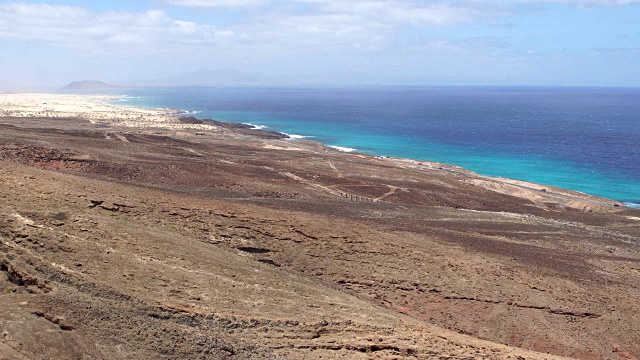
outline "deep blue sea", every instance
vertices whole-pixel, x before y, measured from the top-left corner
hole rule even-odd
[[[640,204],[640,88],[448,87],[380,87],[376,88],[216,88],[128,89],[123,91],[125,104],[150,107],[169,107],[196,112],[197,117],[261,125],[273,130],[306,137],[333,146],[374,154],[455,164],[482,174],[512,178],[576,190],[625,202],[631,205]]]

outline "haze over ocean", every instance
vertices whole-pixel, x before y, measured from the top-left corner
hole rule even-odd
[[[633,206],[640,202],[640,88],[478,87],[372,87],[368,88],[176,88],[124,90],[127,104],[154,107],[169,107],[198,112],[196,117],[266,126],[270,129],[290,134],[300,135],[331,145],[373,154],[440,162],[457,165],[482,174],[505,177],[576,190],[621,201]]]

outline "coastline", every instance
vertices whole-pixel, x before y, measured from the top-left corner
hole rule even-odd
[[[329,146],[340,146],[375,155],[412,159],[456,165],[484,175],[514,179],[579,191],[596,196],[640,205],[640,180],[636,165],[622,163],[623,159],[637,157],[628,135],[614,140],[612,131],[604,132],[602,141],[588,141],[573,145],[572,141],[581,135],[559,130],[547,132],[530,121],[527,126],[537,141],[523,139],[524,143],[514,140],[525,135],[509,127],[491,126],[503,123],[507,119],[484,119],[488,127],[485,132],[479,131],[474,124],[472,93],[465,97],[464,103],[470,103],[470,110],[464,110],[464,117],[451,127],[427,114],[423,126],[419,120],[421,111],[407,112],[407,125],[390,125],[388,131],[379,131],[384,124],[384,117],[400,115],[397,110],[388,110],[373,103],[359,121],[356,113],[352,122],[349,107],[341,106],[334,112],[323,115],[323,111],[309,103],[306,95],[297,96],[284,91],[261,91],[243,90],[191,92],[187,93],[178,90],[159,93],[142,91],[134,93],[142,100],[132,99],[129,103],[145,107],[166,107],[203,111],[196,116],[225,121],[265,125],[274,130],[291,134],[310,135],[311,139],[323,142]],[[599,105],[574,110],[581,114],[585,111],[593,111],[602,121],[606,120]],[[316,95],[329,107],[336,106],[328,95],[320,91]],[[456,109],[446,112],[438,106],[440,120],[458,113]],[[397,103],[402,101],[398,94],[391,90],[384,94]],[[548,119],[544,111],[533,117],[547,124],[555,115]],[[273,100],[275,108],[259,101],[263,95]],[[506,131],[495,143],[486,136]],[[599,147],[613,141],[612,153]],[[610,131],[625,126],[612,120]],[[290,108],[279,104],[286,103],[288,95],[295,105]],[[448,96],[444,89],[441,95],[422,94],[428,98]],[[456,136],[441,138],[447,131],[453,131]],[[325,115],[327,120],[331,119],[331,125],[321,125]],[[594,137],[593,130],[586,130],[584,136]],[[508,115],[510,110],[497,107],[501,111]],[[349,96],[359,96],[357,92],[349,91]],[[560,116],[558,126],[566,121]],[[628,152],[621,151],[623,147],[630,147]],[[215,96],[208,102],[207,96]],[[246,106],[242,105],[244,101],[249,101]]]
[[[0,118],[0,278],[0,326],[9,333],[0,344],[0,352],[6,344],[23,353],[43,351],[31,334],[35,325],[48,333],[50,348],[71,359],[80,353],[97,358],[200,358],[204,353],[215,357],[304,358],[432,358],[434,354],[454,358],[607,358],[622,360],[640,352],[638,325],[640,213],[584,194],[517,181],[480,176],[463,168],[436,163],[339,151],[311,139],[294,141],[239,124],[201,124],[167,109],[146,110],[104,106],[105,98],[88,101],[73,97],[74,109],[65,100],[39,95],[37,107],[12,105],[10,116]],[[97,348],[72,346],[68,344],[96,344]]]
[[[271,130],[264,125],[228,122],[197,118],[198,111],[167,108],[150,108],[120,104],[120,100],[128,98],[128,95],[95,95],[23,93],[19,94],[0,94],[0,104],[3,110],[0,117],[53,117],[60,118],[71,117],[88,119],[93,125],[135,129],[152,129],[169,131],[176,135],[180,132],[191,131],[207,131],[227,134],[234,137],[245,136],[266,140],[285,140],[299,142],[302,147],[306,144],[313,148],[329,149],[353,156],[364,156],[390,162],[400,166],[418,168],[429,171],[439,171],[467,177],[469,183],[493,191],[522,198],[539,203],[547,201],[583,211],[615,211],[629,207],[625,203],[572,190],[518,180],[479,174],[458,166],[421,160],[374,155],[360,152],[354,148],[330,145],[319,142],[307,136],[283,133]],[[276,148],[287,148],[287,144],[278,144]]]
[[[233,122],[221,121],[209,118],[199,118],[195,116],[203,112],[198,110],[189,110],[171,109],[177,112],[179,118],[194,119],[180,122],[187,123],[197,121],[196,123],[203,124],[212,123],[222,128],[237,130],[249,127],[251,131],[244,134],[273,139],[278,138],[292,140],[303,140],[316,143],[322,147],[329,148],[348,154],[357,154],[371,156],[380,159],[387,159],[404,164],[416,164],[430,170],[437,169],[466,175],[475,179],[474,184],[491,190],[508,194],[524,190],[529,192],[524,198],[539,200],[546,197],[538,196],[537,191],[544,192],[553,197],[567,197],[571,200],[568,203],[570,207],[587,211],[593,210],[590,205],[597,207],[603,206],[613,208],[640,208],[640,204],[629,203],[555,186],[536,183],[523,180],[513,179],[497,176],[485,175],[477,173],[459,166],[437,162],[407,158],[400,158],[383,155],[370,154],[351,147],[326,144],[317,140],[313,140],[313,136],[308,136],[270,130],[268,126],[243,122]],[[502,186],[495,186],[497,182]]]

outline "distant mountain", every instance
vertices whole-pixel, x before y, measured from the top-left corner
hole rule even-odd
[[[73,82],[65,86],[62,90],[92,90],[107,89],[114,88],[114,86],[101,81],[89,80],[79,81]]]
[[[236,70],[228,69],[211,70],[205,69],[200,69],[195,71],[184,73],[173,77],[135,82],[135,85],[142,86],[213,86],[236,85],[257,85],[264,84],[270,81],[271,79],[263,75]]]

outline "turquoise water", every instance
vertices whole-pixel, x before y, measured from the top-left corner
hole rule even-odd
[[[377,134],[364,133],[353,126],[338,126],[328,129],[322,125],[300,127],[294,119],[271,119],[263,114],[244,112],[206,112],[197,116],[214,118],[222,121],[250,123],[256,125],[266,125],[271,129],[287,133],[305,136],[307,139],[320,141],[326,144],[373,154],[438,162],[457,165],[481,174],[505,177],[566,188],[622,201],[640,200],[635,198],[640,192],[640,183],[620,175],[614,176],[599,173],[594,170],[579,167],[567,162],[552,160],[536,155],[529,155],[525,157],[518,157],[507,154],[491,154],[481,151],[471,151],[463,147],[437,143],[426,143],[417,137],[407,136],[398,138]]]
[[[266,126],[270,129],[319,141],[329,145],[373,154],[440,162],[457,165],[482,174],[505,177],[566,188],[622,201],[632,205],[640,203],[640,149],[637,144],[640,134],[640,90],[633,89],[445,88],[373,89],[180,89],[130,90],[124,104],[152,107],[169,107],[198,112],[196,117]]]

